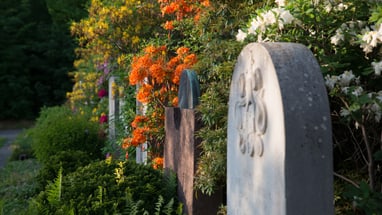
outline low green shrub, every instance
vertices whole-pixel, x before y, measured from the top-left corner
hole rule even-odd
[[[32,139],[32,148],[36,157],[43,166],[38,177],[38,180],[42,189],[46,186],[47,181],[53,180],[56,176],[60,167],[64,168],[64,175],[76,170],[78,167],[86,165],[93,161],[103,158],[102,149],[105,141],[103,137],[99,135],[100,128],[98,123],[90,121],[88,116],[77,113],[73,113],[67,106],[60,106],[41,109],[41,113],[34,127],[29,131]]]
[[[94,162],[84,167],[79,168],[75,171],[65,176],[59,176],[58,178],[62,177],[62,185],[57,185],[57,179],[54,183],[47,186],[45,191],[41,192],[35,200],[33,204],[34,209],[38,206],[40,213],[47,212],[53,214],[57,211],[72,211],[76,214],[112,214],[121,213],[127,210],[132,210],[132,207],[141,211],[146,211],[153,214],[159,208],[168,208],[165,210],[175,214],[177,201],[175,201],[176,191],[176,182],[175,177],[165,177],[160,170],[155,170],[150,167],[130,162],[101,161],[99,162]],[[52,203],[52,194],[57,197]],[[159,196],[164,197],[161,201]],[[172,198],[174,202],[170,203]],[[58,198],[59,204],[56,203]]]
[[[86,152],[82,151],[71,151],[61,151],[56,153],[55,155],[51,156],[51,162],[45,164],[41,169],[37,177],[36,178],[39,184],[42,191],[49,181],[53,180],[57,175],[59,169],[62,168],[64,169],[63,175],[76,171],[75,170],[79,167],[85,166],[95,160],[89,156]]]
[[[380,192],[376,192],[370,189],[369,185],[364,181],[362,181],[359,186],[360,187],[356,187],[351,185],[346,186],[345,193],[344,191],[343,196],[351,202],[352,202],[354,208],[357,210],[363,211],[365,215],[382,215],[382,195]]]
[[[51,163],[51,157],[63,151],[84,151],[92,158],[96,159],[102,156],[101,150],[104,140],[99,137],[99,127],[98,123],[89,121],[86,116],[72,112],[67,106],[60,106],[56,107],[44,108],[41,113],[31,133],[33,141],[32,147],[38,160],[44,164]]]

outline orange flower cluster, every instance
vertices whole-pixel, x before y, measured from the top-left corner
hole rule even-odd
[[[152,161],[153,170],[154,169],[163,169],[164,159],[161,157],[155,157]]]
[[[131,125],[134,129],[132,135],[132,137],[128,137],[124,139],[122,144],[122,148],[126,149],[131,146],[137,147],[138,146],[141,144],[143,144],[147,140],[146,136],[149,129],[145,124],[148,120],[148,118],[144,116],[138,115],[137,114],[134,120],[131,124]]]
[[[143,125],[143,123],[147,122],[148,120],[148,118],[146,116],[136,115],[135,118],[131,124],[132,127],[135,128],[136,128]]]
[[[167,30],[173,30],[174,29],[173,22],[174,21],[166,21],[166,23],[164,25],[164,29]]]
[[[159,99],[162,103],[167,105],[167,101],[172,101],[174,98],[174,94],[177,90],[180,79],[181,72],[186,69],[192,67],[197,62],[197,58],[195,54],[189,52],[189,48],[185,47],[181,47],[176,50],[177,55],[166,62],[167,54],[167,50],[166,46],[161,46],[157,47],[153,46],[149,46],[145,48],[143,56],[133,58],[129,80],[131,85],[141,84],[137,94],[138,101],[145,103],[149,103],[154,98]]]
[[[163,16],[167,14],[170,15],[174,15],[176,16],[176,20],[180,20],[187,16],[192,16],[197,20],[200,15],[201,9],[203,7],[207,7],[211,6],[209,0],[188,0],[190,1],[184,0],[157,0],[160,4],[160,8]]]
[[[149,84],[145,84],[145,82],[139,89],[136,97],[138,101],[139,101],[143,103],[148,103],[150,100],[153,88],[153,86]]]

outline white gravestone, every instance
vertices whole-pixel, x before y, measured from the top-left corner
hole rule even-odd
[[[232,80],[229,100],[227,162],[227,211],[229,215],[329,215],[334,213],[333,200],[332,146],[332,140],[329,104],[323,78],[318,63],[310,51],[305,47],[299,44],[287,43],[251,43],[244,48],[238,58]]]
[[[118,117],[119,111],[119,101],[117,97],[116,99],[116,95],[113,95],[113,90],[114,92],[113,86],[116,82],[116,77],[112,76],[111,76],[108,81],[108,88],[109,108],[109,139],[112,141],[114,141],[116,137],[116,130],[115,121]]]

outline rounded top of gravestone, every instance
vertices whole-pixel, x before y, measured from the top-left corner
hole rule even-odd
[[[180,80],[178,95],[178,107],[184,109],[192,109],[196,107],[199,103],[200,91],[199,80],[198,82],[197,76],[195,72],[191,70],[184,70],[181,75]]]

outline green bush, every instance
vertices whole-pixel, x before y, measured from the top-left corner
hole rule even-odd
[[[60,168],[64,168],[63,174],[67,174],[75,171],[78,167],[85,166],[92,162],[93,160],[86,152],[82,151],[61,151],[51,157],[51,162],[45,164],[41,170],[36,178],[40,185],[40,188],[43,189],[49,181],[53,180],[57,175],[57,173]]]
[[[52,180],[55,178],[60,167],[64,168],[64,175],[75,170],[79,167],[86,165],[95,160],[103,158],[101,148],[102,150],[104,140],[99,134],[100,128],[98,124],[99,123],[91,122],[87,116],[75,113],[65,106],[44,108],[36,122],[35,127],[31,129],[30,133],[32,138],[32,148],[37,159],[41,162],[42,166],[38,179],[40,186],[45,187],[47,181]]]
[[[127,161],[118,163],[114,162],[102,161],[92,163],[87,166],[79,168],[75,171],[65,176],[60,176],[52,183],[47,186],[45,191],[41,192],[34,201],[34,209],[39,208],[40,213],[56,214],[57,211],[74,211],[75,214],[114,214],[124,212],[127,210],[131,211],[133,207],[142,211],[146,210],[150,213],[157,211],[159,201],[164,208],[166,203],[168,203],[173,206],[170,201],[176,196],[176,181],[174,177],[165,177],[161,171],[152,169],[150,166],[146,166]],[[58,184],[58,178],[62,178],[61,184]],[[163,200],[158,201],[159,196],[163,196]],[[53,201],[51,196],[56,196],[55,200]]]
[[[103,142],[99,137],[99,124],[89,121],[88,118],[80,114],[73,113],[70,109],[65,106],[56,107],[44,108],[41,112],[35,126],[32,130],[32,134],[33,142],[32,147],[38,160],[44,164],[51,162],[51,157],[63,151],[85,151],[90,157],[95,159],[101,157],[101,149],[103,146]]]

